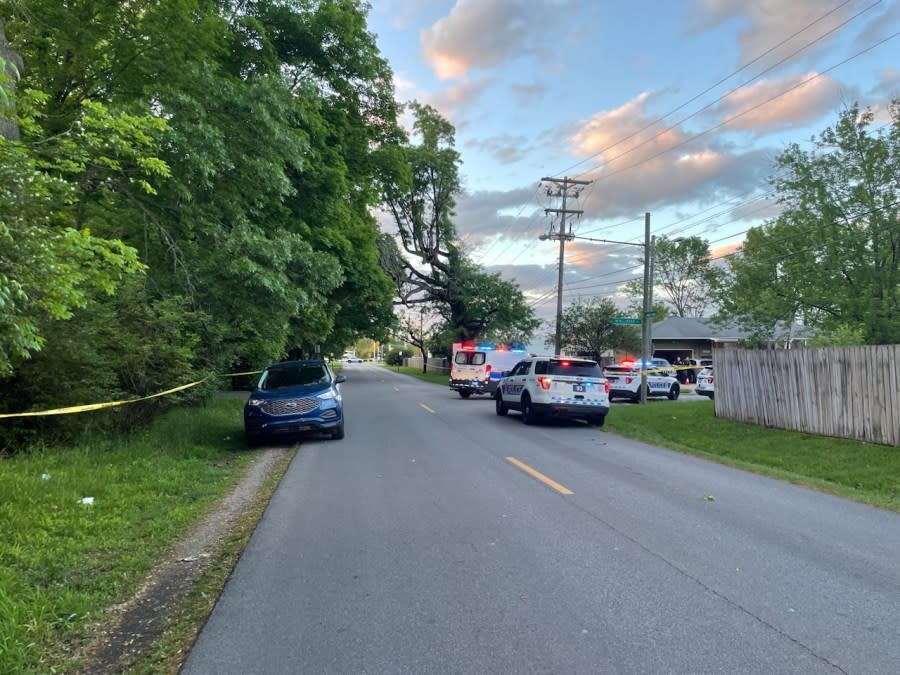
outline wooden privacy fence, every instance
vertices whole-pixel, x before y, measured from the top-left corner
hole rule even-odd
[[[715,415],[738,421],[822,435],[900,446],[900,345],[812,348],[785,350],[756,350],[722,349],[714,350],[715,398]]]

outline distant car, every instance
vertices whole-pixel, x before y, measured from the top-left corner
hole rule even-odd
[[[697,383],[695,389],[695,393],[700,395],[709,397],[712,400],[714,400],[714,382],[715,380],[713,367],[711,363],[710,365],[701,370],[697,378]]]
[[[494,395],[496,414],[505,417],[510,410],[520,411],[524,424],[533,424],[543,418],[557,418],[582,419],[601,428],[609,411],[608,385],[597,362],[586,359],[557,356],[536,356],[523,359],[510,371],[504,372]]]
[[[335,375],[324,360],[299,360],[273,364],[264,369],[244,408],[244,422],[246,438],[250,445],[257,445],[277,437],[284,438],[310,432],[328,433],[334,439],[344,438],[344,416],[340,389],[338,385],[347,379],[342,375]]]
[[[624,398],[634,401],[639,401],[641,397],[640,391],[642,378],[640,365],[633,362],[624,362],[620,364],[608,366],[603,371],[610,384],[609,399]],[[676,377],[662,373],[668,371],[662,370],[656,370],[657,366],[651,362],[648,367],[647,380],[647,397],[659,397],[664,396],[672,400],[677,400],[680,395],[680,385]]]
[[[363,359],[359,357],[351,356],[352,357],[347,357],[346,362],[349,363],[363,363],[364,361]]]
[[[686,359],[683,363],[683,369],[679,372],[677,376],[680,382],[684,384],[695,384],[700,371],[704,368],[712,364],[712,359]]]
[[[672,377],[676,377],[676,371],[675,369],[668,360],[661,358],[651,358],[648,362],[647,367],[654,375],[662,375]]]

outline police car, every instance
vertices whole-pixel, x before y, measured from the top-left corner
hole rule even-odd
[[[698,374],[695,390],[696,394],[709,397],[712,400],[714,400],[714,375],[713,366],[709,365]]]
[[[494,397],[497,416],[506,416],[510,410],[520,411],[524,424],[533,424],[544,417],[583,419],[596,426],[603,426],[609,407],[608,383],[596,361],[584,359],[555,356],[536,356],[521,360],[512,370],[503,374]]]
[[[610,384],[609,399],[623,398],[635,401],[640,401],[641,369],[639,363],[629,362],[624,362],[617,365],[607,366],[603,372]],[[680,393],[680,385],[676,377],[669,375],[667,370],[656,370],[651,363],[647,373],[647,397],[666,397],[671,400],[678,400]]]

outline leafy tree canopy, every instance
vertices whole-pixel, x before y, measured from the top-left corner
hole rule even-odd
[[[562,347],[568,353],[587,355],[598,361],[606,352],[620,350],[640,354],[641,346],[641,332],[633,326],[614,324],[613,319],[622,316],[622,312],[610,299],[595,297],[584,300],[579,300],[564,308],[562,315],[561,332]],[[545,345],[553,347],[555,342],[555,330],[553,335],[548,337]]]
[[[697,236],[673,239],[664,236],[653,239],[653,264],[654,300],[666,305],[675,316],[700,318],[704,317],[712,306],[714,297],[725,276],[724,270],[711,264],[708,241]],[[626,292],[632,299],[634,304],[641,307],[640,300],[643,296],[643,282],[631,280],[626,286]],[[661,319],[658,311],[656,319]]]
[[[891,121],[884,129],[872,130],[874,114],[853,104],[841,113],[836,124],[820,134],[809,152],[793,144],[777,158],[777,172],[772,182],[785,209],[774,221],[749,231],[741,254],[730,259],[732,282],[721,295],[722,315],[736,318],[747,327],[771,332],[776,323],[798,320],[818,333],[833,333],[845,340],[859,327],[865,344],[900,343],[900,183],[900,100],[890,104]]]
[[[460,248],[452,218],[455,199],[461,189],[458,171],[460,159],[454,148],[454,128],[430,106],[413,102],[408,106],[415,116],[413,131],[418,143],[408,141],[382,154],[381,161],[394,167],[382,184],[384,202],[397,227],[399,237],[381,236],[381,263],[394,282],[398,305],[430,304],[443,318],[444,325],[441,332],[452,336],[454,341],[475,338],[512,330],[529,337],[540,324],[517,285],[485,271],[471,261]]]

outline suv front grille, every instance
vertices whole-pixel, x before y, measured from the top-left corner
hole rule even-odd
[[[310,412],[318,407],[318,403],[317,399],[311,398],[299,398],[293,399],[274,400],[267,402],[260,408],[267,414],[277,416],[305,414]]]

